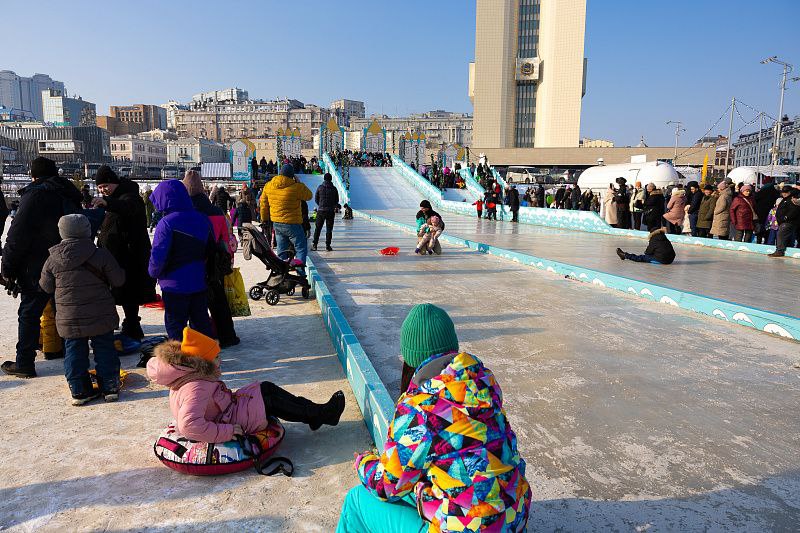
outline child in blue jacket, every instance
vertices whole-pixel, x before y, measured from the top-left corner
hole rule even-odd
[[[150,196],[156,210],[164,214],[155,229],[151,254],[148,268],[150,276],[157,279],[162,292],[165,312],[165,325],[169,339],[180,341],[187,323],[194,329],[207,336],[213,337],[212,329],[208,314],[206,274],[207,259],[215,252],[212,229],[208,217],[195,210],[185,186],[178,180],[169,180],[159,184]]]

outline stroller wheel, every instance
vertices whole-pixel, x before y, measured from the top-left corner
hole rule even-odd
[[[295,293],[295,289],[293,286],[292,288],[288,290],[286,294],[289,296],[293,296]]]
[[[302,290],[302,295],[304,299],[310,299],[310,287],[303,287]]]
[[[274,290],[270,290],[266,295],[266,301],[269,305],[273,306],[277,304],[279,302],[280,296],[278,292]]]
[[[249,295],[252,300],[257,301],[264,297],[264,288],[258,285],[254,285],[256,286],[251,287],[249,291]]]

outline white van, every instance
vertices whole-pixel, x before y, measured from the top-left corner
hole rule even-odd
[[[528,166],[510,166],[507,170],[505,178],[507,183],[528,184],[537,182],[537,177],[540,175],[539,171],[536,167]]]

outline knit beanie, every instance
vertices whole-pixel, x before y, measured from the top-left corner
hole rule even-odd
[[[120,179],[116,174],[110,167],[106,165],[102,165],[97,171],[95,178],[96,185],[107,184],[120,184]]]
[[[280,174],[286,177],[292,177],[296,174],[295,173],[293,165],[286,163],[288,164],[284,164],[281,168]]]
[[[31,176],[36,179],[58,176],[58,169],[54,161],[45,157],[36,157],[31,163]]]
[[[751,185],[747,184],[746,184],[741,187],[740,192],[745,192],[743,191],[748,190],[752,192],[753,187]]]
[[[219,344],[215,340],[208,337],[203,334],[186,326],[183,331],[183,339],[181,345],[181,352],[187,355],[200,358],[209,361],[213,361],[220,352]]]
[[[725,190],[728,186],[728,185],[724,180],[717,185],[718,190],[721,191]]]
[[[81,214],[70,214],[61,217],[58,222],[59,233],[62,239],[86,239],[91,238],[91,226],[87,217]]]
[[[412,308],[403,323],[401,328],[400,349],[404,362],[409,366],[416,368],[430,356],[459,350],[458,340],[453,323],[446,311],[432,304],[419,304]]]

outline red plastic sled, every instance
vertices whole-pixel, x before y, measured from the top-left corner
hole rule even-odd
[[[380,254],[386,256],[394,256],[398,255],[399,251],[400,251],[398,247],[388,247],[379,251]]]

